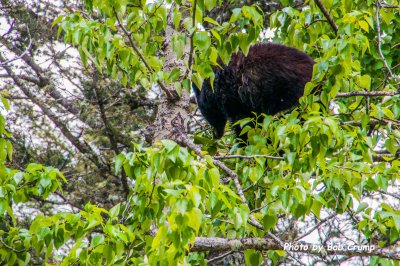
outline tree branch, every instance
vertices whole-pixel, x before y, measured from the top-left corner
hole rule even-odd
[[[379,119],[373,118],[371,117],[370,121],[367,123],[372,126],[377,125],[386,125],[390,123],[391,123],[399,127],[400,127],[400,122],[394,121],[395,120]],[[346,121],[342,122],[343,121],[339,122],[339,126],[344,126],[348,125],[353,126],[362,126],[362,123],[358,121]]]
[[[18,56],[6,61],[2,62],[0,62],[0,66],[3,66],[12,62],[20,59],[24,57],[28,53],[31,48],[32,44],[32,40],[28,25],[27,27],[26,25],[28,35],[29,37],[29,43],[27,47],[24,52],[23,52],[19,55]],[[3,37],[7,34],[5,34],[1,36],[1,38],[5,38]]]
[[[60,120],[57,114],[53,113],[50,108],[46,106],[44,102],[36,95],[33,94],[28,87],[26,87],[16,75],[12,71],[9,66],[5,65],[4,67],[8,74],[25,95],[37,106],[41,109],[44,114],[52,121],[61,132],[79,151],[87,156],[102,172],[104,174],[109,171],[108,167],[99,157],[92,149],[87,143],[81,141],[71,133],[66,124],[66,123]],[[0,60],[3,60],[3,57],[0,53]]]
[[[399,91],[350,91],[352,92],[344,93],[337,93],[336,98],[344,98],[356,96],[374,97],[383,96],[392,96],[399,95],[400,93]]]
[[[37,75],[38,78],[31,77],[23,74],[17,75],[14,74],[14,76],[29,82],[33,83],[37,86],[42,89],[46,89],[46,91],[50,97],[51,97],[67,111],[74,115],[78,115],[79,111],[75,103],[65,98],[60,91],[57,90],[54,85],[46,75],[44,70],[26,53],[25,54],[16,47],[14,46],[4,38],[0,36],[0,42],[9,50],[15,54],[19,58],[20,58],[30,66]]]
[[[305,233],[302,235],[296,238],[295,241],[298,241],[303,238],[307,236],[320,227],[326,222],[335,217],[336,217],[337,214],[333,214],[325,218],[320,220],[318,223]]]
[[[192,17],[192,23],[193,31],[190,37],[190,48],[188,62],[188,67],[186,72],[185,77],[187,77],[191,70],[192,66],[193,57],[194,47],[193,37],[196,32],[195,25],[196,27],[195,20],[195,16],[197,4],[197,0],[194,0],[193,4]]]
[[[255,154],[253,155],[229,155],[217,156],[213,156],[213,158],[218,160],[223,159],[231,159],[235,158],[246,159],[253,159],[257,157],[260,157],[270,159],[280,160],[284,160],[284,158],[282,157],[274,156]]]
[[[338,33],[338,28],[337,26],[328,12],[325,8],[320,0],[315,0],[316,5],[317,5],[328,21],[330,25],[334,31],[335,35],[339,34]]]
[[[243,192],[242,186],[241,185],[239,181],[238,175],[232,170],[228,167],[222,162],[218,160],[211,157],[212,163],[217,166],[225,172],[231,179],[236,187],[237,193],[244,203],[248,203]],[[187,138],[182,137],[181,142],[194,151],[199,157],[203,158],[205,157],[203,153],[201,152],[201,148],[192,142]],[[264,230],[263,226],[256,220],[252,214],[250,214],[250,219],[249,223],[259,229]]]
[[[146,67],[151,73],[154,73],[154,71],[142,54],[136,46],[132,38],[132,36],[124,26],[121,21],[115,9],[113,9],[114,14],[117,20],[118,24],[128,39],[130,45],[135,52],[139,57]],[[174,100],[177,98],[177,94],[172,94],[161,81],[157,81],[157,83],[160,87],[166,94],[168,99]]]
[[[8,43],[7,39],[2,36],[0,36],[0,43],[4,45],[6,48],[12,52],[17,55],[18,58],[20,58],[26,62],[34,71],[38,76],[40,78],[44,78],[42,77],[43,71],[38,64],[37,66],[37,64],[34,61],[28,54],[21,51],[15,46],[9,42]]]
[[[380,5],[381,5],[379,1],[376,1],[376,5],[375,18],[376,27],[378,42],[378,48],[379,54],[382,60],[392,79],[397,82],[398,80],[396,76],[394,75],[385,58],[382,52],[381,45],[382,44],[380,26],[379,15],[379,11]]]
[[[379,190],[380,193],[386,195],[390,196],[399,200],[400,200],[400,195],[388,192],[382,191],[384,190]]]
[[[239,181],[238,175],[232,170],[228,167],[222,162],[213,158],[211,158],[213,164],[217,166],[230,176],[236,188],[237,192],[237,193],[244,203],[248,204],[248,202],[244,194],[243,189]],[[180,141],[195,152],[199,157],[204,158],[204,156],[202,152],[201,153],[201,148],[189,140],[188,138],[182,137]],[[265,230],[263,226],[256,220],[252,213],[249,214],[249,219],[248,223],[259,229],[264,231]],[[271,232],[268,232],[267,235],[269,236],[277,242],[283,245],[281,240]]]
[[[368,246],[364,246],[364,249],[358,248],[363,246],[340,245],[341,249],[335,250],[327,246],[302,242],[288,242],[281,244],[275,242],[270,239],[264,238],[244,238],[232,239],[213,237],[197,237],[194,243],[190,248],[190,252],[197,252],[212,251],[225,252],[233,250],[236,251],[242,251],[250,249],[260,250],[258,251],[277,250],[289,250],[295,253],[302,253],[319,256],[320,257],[325,257],[325,255],[341,255],[351,257],[365,257],[378,256],[384,258],[396,260],[400,260],[400,253],[396,251],[393,251],[388,248],[379,248],[373,245]],[[290,249],[290,245],[293,247],[303,247],[296,250],[294,249]]]
[[[95,79],[94,86],[93,85],[94,89],[95,96],[97,100],[97,105],[99,109],[101,119],[105,128],[105,132],[110,142],[112,150],[114,151],[115,156],[119,154],[118,144],[114,136],[115,135],[106,115],[106,113],[104,103],[97,86],[97,74],[95,74],[94,79]],[[126,175],[125,176],[125,171],[121,171],[121,179],[124,192],[126,197],[128,196],[129,192],[129,187]]]

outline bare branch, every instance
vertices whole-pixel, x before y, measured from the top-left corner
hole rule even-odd
[[[320,220],[317,224],[305,233],[303,235],[299,236],[294,240],[297,241],[298,241],[303,238],[309,235],[314,231],[319,228],[326,222],[335,217],[336,217],[336,214],[333,214],[325,218]]]
[[[400,9],[400,5],[392,5],[385,3],[381,3],[381,7],[383,8],[387,8],[390,9],[388,8]]]
[[[42,78],[43,71],[40,67],[40,66],[36,64],[32,58],[22,51],[21,51],[15,46],[12,43],[8,42],[8,40],[2,36],[0,36],[0,43],[3,44],[6,48],[12,52],[17,55],[17,57],[25,61],[35,72],[39,77],[40,78]]]
[[[70,132],[65,122],[61,121],[57,115],[40,99],[38,95],[33,94],[31,90],[22,83],[20,79],[13,73],[9,66],[5,65],[4,67],[8,74],[25,95],[36,105],[40,108],[45,115],[53,122],[62,133],[77,149],[88,157],[102,172],[104,174],[109,171],[108,167],[99,156],[92,149],[86,142],[82,142]],[[0,61],[4,58],[0,53]]]
[[[105,132],[110,142],[112,150],[113,150],[116,156],[119,153],[118,144],[115,138],[115,133],[114,135],[113,129],[109,122],[107,117],[106,114],[104,103],[97,86],[97,74],[95,74],[94,79],[95,79],[94,86],[93,85],[94,89],[95,96],[97,100],[97,105],[99,109],[101,119],[105,128]],[[128,183],[127,178],[124,171],[121,171],[121,178],[123,189],[126,197],[129,193],[129,187]]]
[[[379,190],[380,193],[386,195],[393,197],[399,200],[400,200],[400,195],[388,192],[382,191],[384,190]]]
[[[397,83],[398,79],[393,73],[384,56],[382,52],[381,46],[382,44],[380,27],[379,14],[379,9],[381,5],[382,4],[378,1],[376,1],[376,5],[375,18],[376,27],[378,42],[378,50],[381,58],[392,79],[396,81]]]
[[[214,262],[222,259],[234,253],[236,251],[229,251],[227,252],[222,254],[222,255],[215,257],[212,258],[207,260],[208,263]]]
[[[24,52],[23,52],[19,55],[18,56],[6,61],[2,62],[0,62],[0,66],[3,66],[12,62],[18,60],[22,58],[28,53],[31,48],[32,44],[32,40],[28,25],[27,27],[26,25],[28,35],[29,37],[29,43],[27,47]],[[1,36],[3,39],[6,34],[5,34]]]
[[[195,17],[197,4],[197,0],[194,0],[192,14],[192,23],[193,31],[190,37],[190,48],[188,62],[188,67],[185,76],[186,77],[188,76],[191,70],[192,66],[193,57],[194,47],[193,39],[195,32],[196,34],[195,23]]]

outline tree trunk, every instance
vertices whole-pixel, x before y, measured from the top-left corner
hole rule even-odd
[[[163,92],[163,96],[160,104],[155,122],[150,133],[152,136],[150,142],[153,142],[164,139],[171,139],[179,142],[184,137],[186,137],[188,130],[190,99],[190,93],[186,89],[182,89],[182,93],[180,97],[178,97],[173,83],[165,86],[171,94],[177,97],[167,97],[166,93]],[[172,48],[172,37],[185,30],[183,27],[179,27],[179,31],[174,28],[172,20],[172,12],[170,12],[168,16],[168,22],[166,31],[166,35],[164,47],[165,60],[164,67],[165,72],[170,73],[175,68],[179,68],[181,75],[179,79],[180,83],[185,77],[185,73],[187,72],[187,68],[183,62],[189,57],[190,43],[188,39],[184,48],[183,55],[181,58],[177,58],[175,53]],[[173,10],[174,6],[169,9]]]

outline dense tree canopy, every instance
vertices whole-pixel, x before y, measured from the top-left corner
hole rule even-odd
[[[0,262],[7,265],[49,265],[224,264],[336,264],[350,262],[356,264],[395,265],[400,258],[400,194],[399,189],[400,159],[400,2],[396,0],[381,1],[365,0],[256,1],[114,0],[56,1],[0,0],[0,84],[2,107],[0,128]],[[242,133],[249,135],[246,144],[239,145],[230,129],[221,140],[213,140],[210,128],[200,116],[191,92],[192,82],[199,87],[205,79],[214,79],[213,68],[229,61],[232,54],[240,50],[246,54],[253,43],[272,41],[294,47],[309,54],[315,61],[312,81],[308,83],[297,107],[277,115],[241,120]]]

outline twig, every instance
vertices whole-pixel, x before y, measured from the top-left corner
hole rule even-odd
[[[22,54],[18,55],[18,56],[3,62],[0,62],[0,66],[3,66],[17,60],[22,58],[27,54],[30,49],[32,45],[32,40],[28,25],[27,27],[26,25],[28,35],[29,37],[29,42],[28,46]],[[6,35],[1,36],[3,37]]]
[[[101,175],[106,179],[106,173],[109,172],[109,167],[106,163],[104,158],[99,154],[94,151],[91,146],[84,141],[82,141],[73,134],[68,127],[66,122],[60,119],[59,115],[58,115],[52,111],[39,95],[32,91],[17,77],[8,65],[4,65],[4,68],[9,76],[11,77],[18,88],[23,92],[25,96],[29,98],[34,104],[40,108],[44,115],[46,115],[54,124],[71,144],[75,147],[82,153],[86,155],[99,169],[101,171]],[[4,57],[0,54],[0,60],[4,60]]]
[[[116,155],[121,151],[118,149],[118,145],[114,132],[113,127],[111,126],[107,117],[104,102],[105,102],[98,88],[98,76],[99,75],[95,74],[93,79],[94,83],[93,88],[94,95],[97,101],[97,106],[99,110],[100,114],[100,117],[103,123],[105,131],[105,133],[109,140],[111,145],[112,150],[114,151],[116,157]],[[126,197],[129,195],[129,186],[128,182],[127,177],[124,171],[121,171],[120,175],[123,189],[124,192]]]
[[[378,50],[381,58],[385,66],[393,80],[394,80],[397,82],[398,79],[397,78],[393,73],[386,60],[382,52],[381,45],[382,44],[380,26],[379,15],[379,11],[380,5],[381,5],[379,1],[376,1],[376,5],[375,18],[376,28],[378,40]]]
[[[194,0],[193,2],[193,6],[192,23],[193,31],[190,37],[190,48],[188,62],[188,66],[187,70],[185,74],[185,78],[188,76],[191,70],[192,63],[193,59],[194,43],[193,38],[196,31],[195,28],[195,16],[196,12],[197,0]]]
[[[271,201],[270,202],[260,207],[254,209],[249,212],[251,213],[257,212],[267,207],[271,204],[276,201],[276,199]]]
[[[18,250],[6,244],[3,240],[4,239],[0,237],[0,243],[6,248],[16,253],[24,253],[28,251],[30,250],[28,249]]]
[[[325,218],[320,220],[318,224],[317,224],[305,233],[302,235],[294,239],[296,240],[293,241],[298,241],[303,238],[307,236],[320,227],[326,222],[330,220],[331,219],[337,215],[335,214],[333,214]]]
[[[4,37],[10,33],[11,33],[12,29],[13,30],[16,19],[14,17],[13,21],[12,21],[10,26],[8,30],[3,35],[2,33],[2,37]]]
[[[334,30],[336,36],[338,33],[338,28],[337,26],[328,12],[325,8],[320,0],[315,0],[316,5],[317,5],[328,21],[333,30]]]
[[[225,257],[230,255],[236,252],[234,251],[229,251],[227,252],[222,254],[222,255],[215,257],[211,259],[208,259],[207,262],[208,263],[214,262],[224,258]]]

